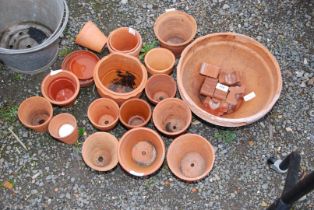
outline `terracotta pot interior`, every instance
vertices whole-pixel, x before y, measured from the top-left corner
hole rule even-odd
[[[120,146],[119,152],[120,158],[120,163],[122,162],[124,168],[128,171],[134,171],[138,173],[142,173],[146,174],[149,173],[157,167],[160,163],[163,158],[164,154],[164,146],[157,135],[157,134],[144,130],[129,130],[131,131],[123,140]]]
[[[164,75],[154,75],[156,76],[152,76],[148,81],[146,87],[146,93],[149,98],[156,102],[158,102],[162,100],[167,98],[171,98],[175,96],[176,92],[176,83],[172,77]]]
[[[203,142],[207,140],[198,139],[200,138],[189,134],[183,136],[177,141],[173,142],[173,144],[169,147],[167,159],[169,166],[174,173],[181,178],[191,179],[203,176],[213,167],[214,156],[212,148],[205,142]]]
[[[178,103],[172,103],[172,101],[167,101],[167,103],[159,103],[157,112],[155,113],[154,122],[156,126],[157,126],[164,131],[171,134],[172,133],[176,133],[181,131],[185,129],[188,123],[189,124],[190,122],[191,112],[188,107],[184,104]],[[156,106],[155,111],[157,108]]]
[[[137,61],[132,59],[132,60],[127,57],[123,57],[117,54],[115,55],[111,54],[109,59],[104,60],[100,65],[98,72],[98,76],[103,86],[112,91],[118,93],[127,93],[131,92],[137,88],[143,79],[143,75],[141,67]]]
[[[53,137],[58,139],[67,137],[71,135],[75,130],[77,126],[76,120],[72,115],[66,114],[59,114],[52,119],[49,125],[49,131],[50,133]]]
[[[93,103],[89,109],[89,115],[92,121],[96,124],[100,126],[109,126],[116,122],[117,118],[118,120],[119,112],[119,107],[114,103],[105,99],[104,100],[100,99],[97,99],[100,101],[93,102]]]
[[[111,33],[113,33],[110,37],[110,44],[113,49],[117,51],[130,51],[136,48],[140,41],[138,34],[134,35],[129,32],[128,28],[124,28],[122,29],[118,29],[115,31]]]
[[[48,96],[52,99],[59,102],[68,100],[69,99],[75,94],[76,86],[76,85],[75,81],[71,80],[70,78],[64,77],[58,77],[51,80],[48,86]]]
[[[131,99],[132,100],[127,101],[123,104],[122,105],[120,109],[120,119],[126,124],[133,127],[144,125],[149,119],[151,116],[151,111],[150,107],[145,101],[136,99],[135,100]]]
[[[205,78],[199,73],[199,66],[204,62],[219,66],[221,68],[226,72],[239,71],[245,80],[243,82],[246,88],[247,93],[254,91],[257,96],[252,100],[247,102],[243,102],[239,109],[233,113],[224,115],[223,118],[242,118],[251,116],[257,113],[271,102],[278,88],[280,79],[277,74],[275,65],[269,56],[261,49],[246,40],[246,39],[229,35],[222,35],[202,40],[195,45],[184,55],[181,70],[183,88],[187,94],[196,105],[201,109],[203,109],[200,94],[201,86]]]
[[[177,45],[185,43],[185,42],[190,40],[194,37],[195,33],[195,26],[193,22],[186,16],[181,14],[170,15],[166,14],[168,15],[163,16],[159,19],[158,20],[158,24],[156,21],[156,30],[157,34],[162,41],[171,45]]]
[[[175,56],[169,51],[156,48],[152,50],[146,55],[145,63],[150,67],[155,70],[159,70],[160,71],[165,70],[171,68],[174,63],[175,59]]]

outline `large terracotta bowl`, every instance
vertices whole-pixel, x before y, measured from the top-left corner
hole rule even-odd
[[[213,124],[226,127],[237,127],[246,125],[257,121],[269,112],[279,98],[282,88],[282,79],[279,65],[275,58],[262,44],[247,36],[234,33],[215,33],[198,38],[183,51],[177,70],[177,81],[180,94],[183,100],[187,102],[194,114],[206,121]],[[244,77],[243,81],[246,87],[247,93],[254,91],[257,96],[253,99],[243,103],[238,110],[230,114],[225,115],[222,117],[214,116],[203,109],[199,93],[202,83],[205,78],[199,74],[199,66],[204,62],[216,65],[227,71],[240,71]]]

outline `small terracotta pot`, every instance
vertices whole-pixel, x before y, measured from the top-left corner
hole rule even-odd
[[[89,51],[83,50],[77,50],[67,55],[63,61],[62,65],[62,69],[64,70],[68,70],[75,74],[78,77],[80,84],[81,87],[86,87],[92,85],[94,81],[93,76],[94,68],[99,60],[98,56],[93,53]]]
[[[147,97],[153,104],[157,104],[158,103],[162,100],[167,98],[171,98],[175,97],[177,88],[176,87],[176,83],[174,79],[170,76],[165,74],[157,74],[159,75],[154,75],[148,79],[147,84],[146,82],[145,92]]]
[[[78,95],[80,87],[80,84],[78,79],[72,72],[63,70],[58,70],[52,72],[46,76],[42,82],[41,87],[41,91],[43,96],[53,104],[61,106],[67,106],[73,103],[76,98]]]
[[[119,52],[131,55],[137,57],[138,57],[142,47],[142,38],[140,34],[135,30],[131,28],[125,27],[121,27],[111,32],[108,38],[108,48],[110,52],[111,53],[115,52]]]
[[[161,46],[170,50],[177,56],[179,56],[185,47],[192,41],[196,34],[197,30],[197,25],[195,19],[190,15],[182,11],[177,11],[173,11],[167,12],[159,16],[156,21],[154,25],[154,32],[159,41]]]
[[[175,139],[170,145],[168,149],[167,156],[167,162],[170,169],[174,175],[183,180],[190,182],[199,180],[207,176],[212,169],[214,164],[215,158],[215,154],[214,150],[212,146],[206,139],[201,136],[194,134],[185,134]]]
[[[158,74],[171,74],[173,70],[173,68],[175,64],[176,59],[174,54],[169,50],[165,48],[154,48],[147,53],[144,60],[147,70],[151,75]]]
[[[28,98],[21,103],[18,110],[18,115],[19,119],[24,126],[34,130],[38,132],[46,132],[48,128],[48,125],[53,115],[53,108],[50,102],[46,99],[42,97],[38,96],[34,96]]]
[[[77,140],[79,136],[78,133],[78,128],[76,119],[72,114],[66,113],[62,113],[53,117],[49,124],[48,129],[51,136],[56,139],[64,143],[69,144],[74,144]]]
[[[165,99],[158,103],[153,112],[153,121],[156,128],[161,132],[166,135],[171,136],[176,136],[186,131],[190,125],[191,124],[192,116],[191,111],[187,104],[181,100],[177,98],[167,98],[169,99]]]
[[[114,168],[118,163],[118,141],[115,136],[111,135],[110,133],[102,132],[96,132],[88,137],[83,144],[82,149],[82,156],[85,163],[91,168],[98,171],[108,171]]]
[[[130,129],[132,128],[145,126],[150,120],[151,118],[151,109],[149,104],[145,101],[141,99],[134,98],[126,101],[121,105],[120,110],[120,114],[119,116],[121,121],[123,125]]]
[[[103,131],[107,131],[112,129],[117,125],[119,118],[119,107],[117,103],[111,99],[107,98],[100,98],[95,100],[89,105],[89,106],[87,114],[90,121],[96,128]]]
[[[144,89],[147,81],[147,73],[146,69],[142,63],[136,58],[132,56],[126,54],[118,53],[112,53],[105,57],[100,60],[97,64],[94,71],[94,78],[95,84],[99,93],[101,97],[108,97],[114,99],[117,103],[121,105],[125,101],[130,98],[139,97]]]
[[[155,172],[162,166],[165,156],[165,146],[163,141],[156,131],[151,130],[153,129],[145,128],[135,128],[128,131],[123,135],[119,142],[118,156],[120,165],[129,173],[135,176],[146,176],[151,174]]]
[[[101,31],[97,26],[97,25],[92,22],[93,21],[88,21],[83,27],[77,36],[76,35],[75,43],[92,50],[97,52],[101,52],[104,48],[107,42],[107,38]]]

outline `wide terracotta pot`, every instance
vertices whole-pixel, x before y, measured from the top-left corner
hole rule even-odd
[[[163,100],[157,104],[153,112],[153,121],[155,126],[159,131],[168,136],[176,136],[183,133],[184,132],[188,129],[191,123],[192,118],[192,114],[190,109],[187,104],[183,101],[177,98],[169,98]]]
[[[123,53],[137,57],[138,57],[142,47],[142,38],[139,32],[131,28],[125,27],[121,27],[116,29],[109,34],[108,41],[108,48],[110,52],[110,53],[117,52]]]
[[[153,104],[157,104],[158,103],[162,100],[167,98],[171,98],[175,97],[177,88],[176,87],[176,83],[174,79],[170,76],[165,74],[156,74],[158,75],[154,75],[148,79],[145,89],[145,93],[147,97]]]
[[[100,60],[97,64],[94,71],[94,78],[95,84],[99,93],[101,97],[107,97],[111,98],[121,105],[127,99],[139,97],[144,89],[147,81],[147,73],[146,69],[142,63],[136,58],[132,56],[126,54],[118,53],[112,53],[105,57]]]
[[[41,84],[41,91],[43,96],[51,103],[60,106],[67,106],[73,103],[78,95],[79,94],[80,84],[78,79],[72,72],[63,70],[56,70],[58,71],[53,71],[44,78]]]
[[[142,127],[144,126],[150,121],[151,117],[151,109],[149,104],[145,101],[141,99],[133,98],[126,101],[122,104],[120,108],[120,112],[119,116],[121,123],[129,129],[137,127]]]
[[[182,11],[174,10],[176,11],[170,11],[163,14],[159,16],[155,22],[154,27],[154,32],[156,36],[159,41],[161,46],[170,50],[177,56],[179,56],[184,48],[192,41],[196,34],[197,30],[197,24],[194,18],[186,13]]]
[[[24,126],[29,128],[38,132],[46,132],[48,128],[48,125],[53,115],[53,108],[50,102],[46,99],[42,97],[38,96],[34,96],[26,99],[19,105],[18,112],[18,117],[21,122]]]
[[[279,98],[282,88],[282,79],[279,65],[274,56],[261,44],[255,40],[247,36],[234,33],[215,33],[198,38],[184,50],[180,59],[177,69],[177,82],[179,91],[182,98],[189,106],[194,114],[206,121],[213,124],[226,127],[237,127],[250,124],[260,119],[269,112]],[[200,95],[200,90],[205,78],[200,73],[200,67],[202,63],[208,63],[219,67],[227,72],[235,70],[239,72],[245,78],[244,83],[247,93],[255,92],[256,96],[253,100],[243,102],[239,108],[233,113],[224,115],[220,117],[209,113],[204,109]]]
[[[101,52],[104,48],[107,42],[107,38],[97,26],[96,24],[91,21],[87,21],[80,31],[76,37],[75,42],[75,43],[94,51],[99,52]]]
[[[165,156],[165,145],[158,133],[153,130],[148,128],[141,128],[135,128],[128,131],[123,135],[119,142],[118,156],[120,165],[122,166],[124,170],[133,175],[139,177],[146,176],[152,174],[158,170],[162,166]]]
[[[118,141],[115,136],[109,133],[103,132],[96,132],[88,137],[84,142],[82,148],[82,156],[85,163],[91,168],[97,171],[108,171],[114,168],[118,163]]]
[[[89,119],[93,126],[100,130],[104,131],[108,131],[112,129],[117,125],[119,118],[119,107],[117,103],[111,99],[107,98],[100,98],[95,100],[89,105],[87,113]]]
[[[174,54],[169,50],[165,48],[155,48],[151,50],[145,55],[145,57],[144,61],[147,68],[147,70],[151,75],[158,74],[171,74],[173,70],[173,68],[175,64],[176,59]]]
[[[91,85],[94,83],[93,76],[94,69],[96,65],[99,60],[98,56],[91,52],[86,50],[76,50],[78,51],[74,51],[66,56],[64,60],[63,59],[62,68],[64,70],[68,70],[75,74],[78,78],[80,83],[80,87],[86,87]]]
[[[72,114],[66,113],[62,113],[53,117],[49,124],[48,129],[51,136],[57,140],[67,144],[74,144],[77,140],[79,136],[78,132],[78,128],[76,119]]]
[[[215,158],[215,154],[214,150],[212,146],[206,139],[201,136],[194,134],[185,134],[175,139],[170,145],[168,149],[167,156],[167,162],[170,169],[175,176],[185,181],[191,182],[196,181],[202,179],[207,176],[212,169],[214,164]]]

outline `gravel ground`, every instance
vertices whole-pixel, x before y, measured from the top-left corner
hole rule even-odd
[[[200,182],[188,184],[176,179],[165,164],[159,172],[153,176],[145,178],[135,178],[125,173],[119,166],[109,173],[101,173],[93,171],[84,164],[81,157],[81,144],[70,146],[55,141],[47,134],[37,134],[25,128],[15,118],[12,123],[0,118],[0,181],[10,180],[14,185],[12,190],[0,188],[0,209],[175,209],[263,209],[279,196],[283,188],[285,176],[277,174],[268,168],[265,161],[270,156],[283,157],[292,151],[299,150],[302,156],[302,170],[306,173],[314,170],[314,102],[313,2],[304,0],[276,1],[263,1],[247,0],[243,1],[205,0],[154,0],[140,1],[116,0],[112,1],[100,0],[68,0],[71,13],[69,23],[61,43],[60,56],[52,68],[59,69],[64,55],[72,49],[81,49],[73,43],[75,35],[86,20],[94,20],[106,34],[120,26],[130,26],[140,31],[145,42],[150,42],[155,38],[152,30],[154,21],[167,8],[175,8],[184,10],[194,16],[198,24],[198,37],[213,32],[231,31],[249,35],[262,43],[275,55],[281,67],[284,85],[281,97],[270,113],[265,117],[252,125],[235,129],[225,129],[206,123],[195,118],[188,132],[200,134],[209,140],[217,150],[214,168],[210,175]],[[46,72],[34,76],[22,75],[8,71],[5,66],[0,65],[0,108],[17,105],[25,98],[34,95],[40,95],[40,83]],[[79,127],[85,128],[88,136],[96,131],[87,120],[86,111],[89,103],[99,96],[91,88],[82,89],[75,105],[69,108],[54,108],[55,113],[70,112],[78,118]],[[294,209],[314,209],[314,193],[307,195],[305,200],[297,203]],[[222,133],[226,130],[236,134],[236,139],[229,143],[215,138],[215,133]],[[24,149],[9,132],[9,128],[13,129],[29,150]],[[111,132],[119,139],[126,130],[120,125]],[[167,146],[173,141],[163,136]],[[86,137],[82,136],[78,142],[83,142]],[[101,56],[108,54],[107,49]],[[154,127],[150,122],[149,127]]]

